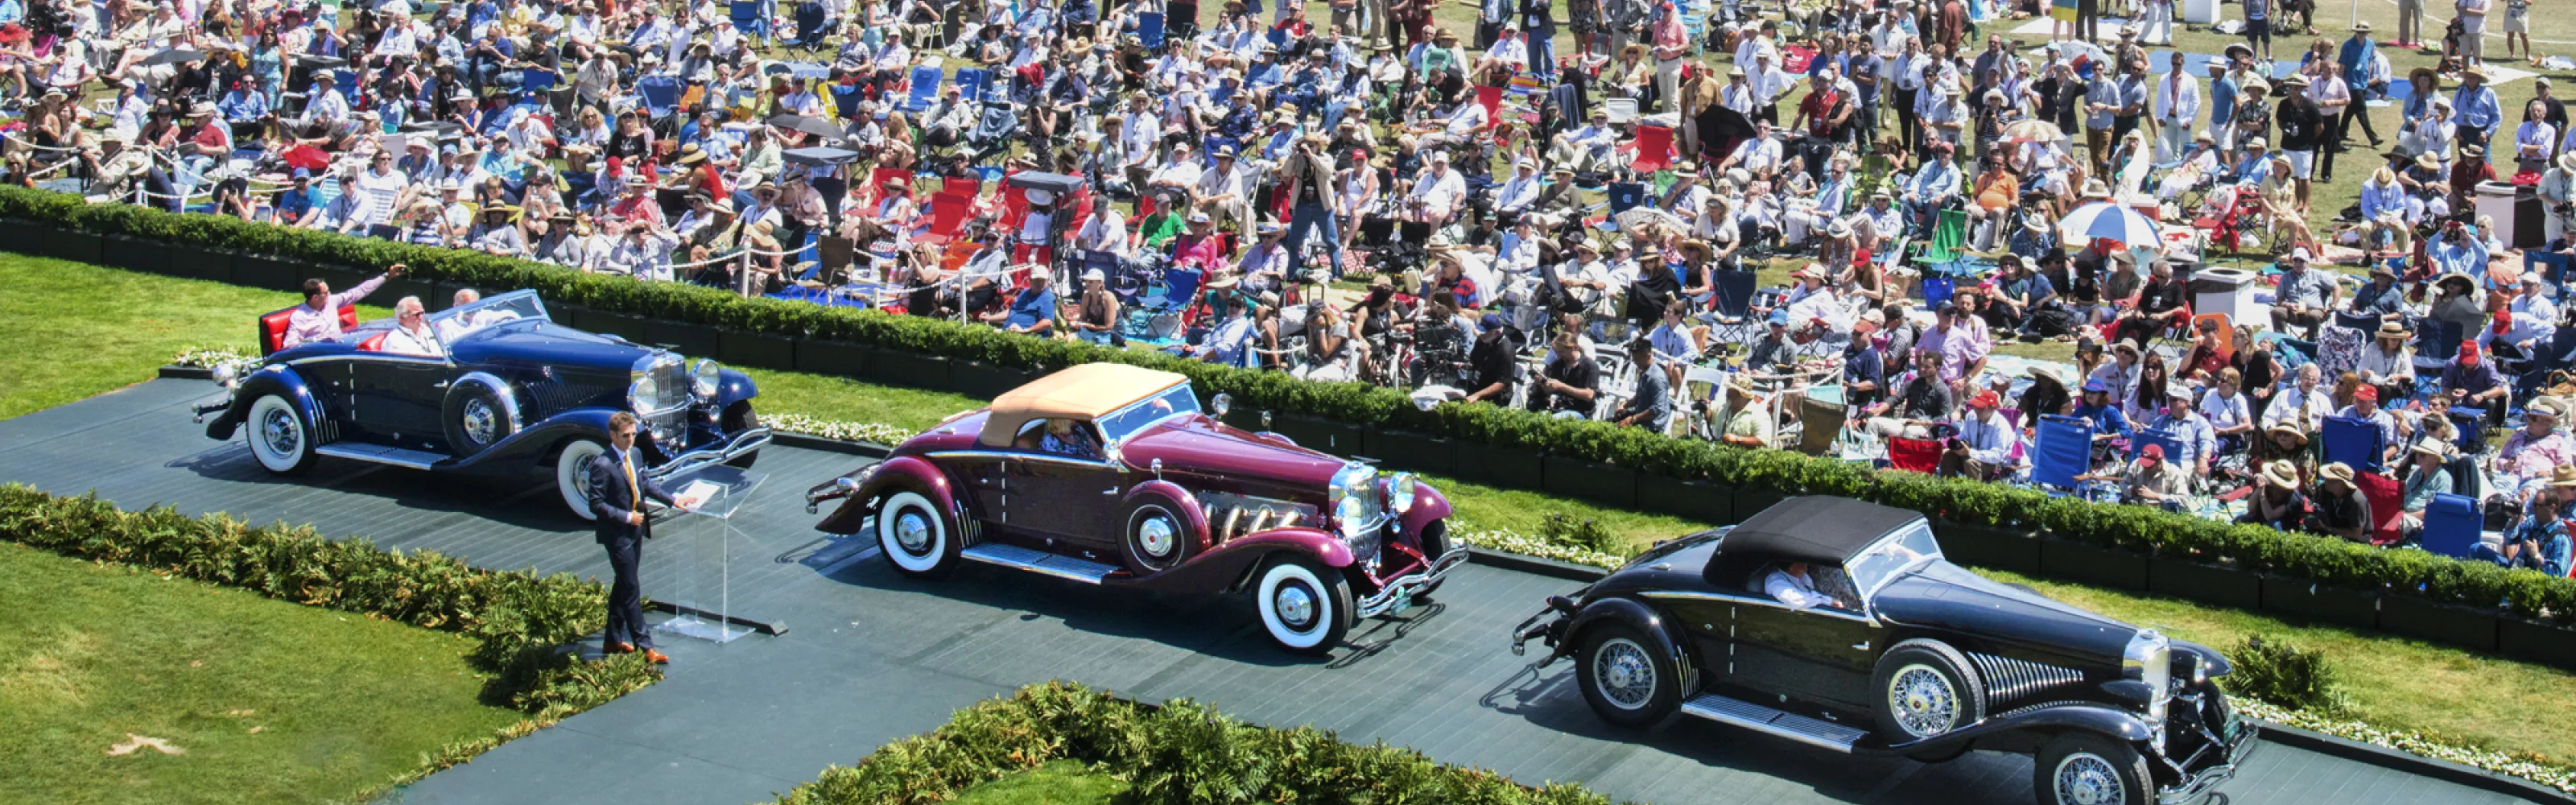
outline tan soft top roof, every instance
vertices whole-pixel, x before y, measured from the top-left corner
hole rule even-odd
[[[1091,363],[1068,368],[1012,390],[995,399],[979,434],[979,443],[992,447],[1007,447],[1025,423],[1033,419],[1061,418],[1088,421],[1164,391],[1187,380],[1180,374],[1115,363]]]

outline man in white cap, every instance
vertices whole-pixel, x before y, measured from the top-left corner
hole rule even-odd
[[[1231,221],[1236,231],[1247,234],[1253,232],[1257,221],[1252,208],[1252,200],[1263,177],[1260,171],[1243,164],[1237,157],[1237,151],[1233,145],[1219,145],[1213,151],[1214,163],[1201,174],[1196,189],[1196,200],[1221,225]]]
[[[1502,184],[1496,193],[1494,203],[1496,212],[1508,215],[1516,215],[1528,210],[1538,197],[1544,183],[1537,171],[1537,164],[1527,157],[1522,157],[1515,160],[1512,166],[1512,176]]]
[[[1430,152],[1426,166],[1407,197],[1409,219],[1416,222],[1438,224],[1447,222],[1463,199],[1466,190],[1463,176],[1450,168],[1450,157],[1444,149]]]

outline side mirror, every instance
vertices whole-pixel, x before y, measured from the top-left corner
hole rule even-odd
[[[1232,400],[1230,394],[1220,392],[1211,399],[1211,408],[1216,418],[1223,419],[1230,411]]]

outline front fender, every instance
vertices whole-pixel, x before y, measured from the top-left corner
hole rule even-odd
[[[1354,559],[1347,546],[1332,534],[1317,529],[1292,527],[1259,532],[1232,540],[1168,570],[1132,579],[1128,584],[1157,590],[1196,594],[1216,593],[1232,589],[1270,556],[1284,552],[1305,556],[1335,570],[1352,567]]]
[[[1193,552],[1203,553],[1211,547],[1209,527],[1205,514],[1196,499],[1180,486],[1167,480],[1154,479],[1133,487],[1122,497],[1125,508],[1131,510],[1142,500],[1149,498],[1161,499],[1165,504],[1173,507],[1182,519]],[[1123,519],[1118,525],[1122,529],[1130,526]]]
[[[1657,648],[1673,660],[1687,674],[1699,667],[1686,649],[1687,643],[1678,636],[1670,623],[1651,607],[1633,599],[1618,597],[1596,599],[1587,604],[1572,617],[1558,643],[1558,655],[1572,654],[1586,630],[1601,622],[1614,621],[1629,625],[1648,635],[1657,642]],[[1685,690],[1695,689],[1695,685],[1685,686]]]
[[[554,454],[563,444],[575,438],[588,438],[604,445],[608,444],[609,420],[619,410],[607,408],[592,407],[568,410],[529,424],[475,455],[458,460],[451,468],[460,471],[514,464],[539,462]]]
[[[858,534],[876,497],[898,488],[911,489],[924,495],[941,511],[958,515],[953,487],[945,475],[936,465],[918,456],[898,455],[859,471],[864,477],[856,491],[845,498],[839,507],[817,525],[815,529],[829,533],[847,535]]]
[[[2125,743],[2140,744],[2150,741],[2153,730],[2136,715],[2113,707],[2091,704],[2069,704],[2032,710],[2003,717],[1991,717],[1980,723],[1939,735],[1893,745],[1873,746],[1879,739],[1874,736],[1865,739],[1855,750],[1876,754],[1914,754],[1946,749],[1982,737],[2023,730],[2068,731],[2075,730],[2094,732]]]
[[[1418,538],[1429,524],[1448,517],[1452,512],[1452,506],[1445,497],[1429,484],[1416,481],[1415,500],[1412,507],[1401,516],[1401,532]]]
[[[715,409],[720,412],[726,410],[736,403],[754,398],[759,395],[756,384],[749,376],[736,370],[719,368],[719,382]]]
[[[206,436],[218,440],[228,440],[248,415],[250,402],[272,393],[292,401],[301,409],[314,432],[321,434],[334,432],[317,397],[306,380],[287,364],[271,363],[250,373],[238,381],[233,389],[232,402],[222,413],[207,424]]]

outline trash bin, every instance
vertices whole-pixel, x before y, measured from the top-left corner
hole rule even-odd
[[[2181,11],[2181,18],[2184,23],[2200,25],[2214,24],[2218,20],[2219,0],[2183,0]]]
[[[2188,288],[2193,295],[2193,313],[2198,314],[2225,314],[2231,322],[2245,321],[2248,316],[2262,315],[2268,321],[2268,312],[2256,298],[2260,277],[2256,273],[2240,269],[2223,267],[2202,267],[2191,276]]]
[[[2474,190],[2476,212],[2479,216],[2491,219],[2498,231],[2491,233],[2479,233],[2504,244],[2516,243],[2515,233],[2519,219],[2516,213],[2517,187],[2508,183],[2490,181],[2480,183]]]

